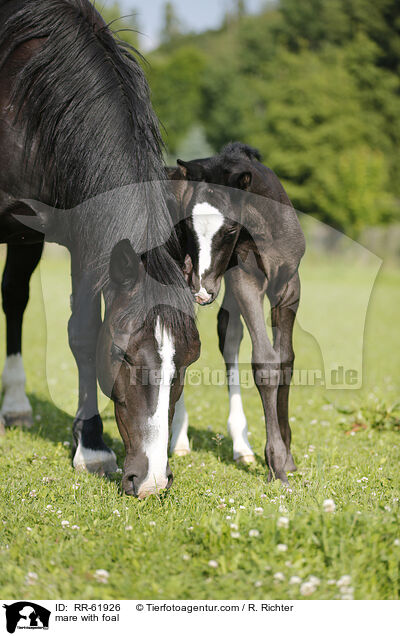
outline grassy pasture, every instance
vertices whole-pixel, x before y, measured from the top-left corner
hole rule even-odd
[[[71,418],[76,401],[75,368],[66,340],[69,298],[68,261],[49,253],[41,265],[41,277],[36,271],[32,283],[32,298],[25,317],[24,350],[28,392],[34,409],[35,425],[30,431],[10,430],[0,440],[0,597],[5,598],[86,598],[235,599],[239,598],[398,599],[400,591],[399,464],[400,439],[395,411],[387,410],[399,399],[399,340],[400,272],[382,268],[373,291],[365,327],[363,387],[359,390],[328,391],[318,386],[296,386],[291,393],[293,452],[299,471],[291,477],[292,492],[285,492],[278,483],[267,484],[263,455],[265,437],[260,400],[253,386],[242,391],[257,464],[252,469],[238,467],[232,461],[230,439],[226,436],[227,400],[226,386],[188,386],[186,400],[190,416],[192,452],[188,457],[170,459],[175,480],[169,495],[140,502],[121,495],[119,473],[109,480],[91,475],[75,474],[70,464]],[[349,323],[348,341],[336,344],[347,349],[352,347],[351,317],[342,299],[351,299],[371,278],[367,266],[342,267],[332,259],[303,264],[303,298],[313,298],[328,290],[330,298],[341,298],[324,320],[324,328],[331,339],[344,319]],[[199,325],[202,336],[202,357],[194,368],[224,369],[217,347],[216,324],[217,304],[200,312]],[[321,347],[300,321],[295,334],[297,368],[321,368]],[[110,404],[103,402],[106,440],[115,451],[122,466],[123,449]],[[246,335],[241,356],[244,366],[251,348]],[[324,500],[334,500],[335,512],[324,511]],[[0,339],[4,343],[4,320],[2,316]]]

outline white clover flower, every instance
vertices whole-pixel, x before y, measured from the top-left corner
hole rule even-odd
[[[32,490],[29,492],[29,496],[33,498],[37,496],[37,492],[36,490]]]
[[[288,511],[286,507],[282,505],[280,505],[278,511],[282,514],[284,515],[288,513]]]
[[[71,529],[74,530],[78,530],[81,528],[77,525],[75,524],[71,526]]]
[[[244,505],[240,505],[239,508],[240,509],[244,510],[245,508],[245,506]]]
[[[260,534],[259,530],[255,529],[251,529],[250,531],[249,529],[249,537],[251,537],[251,538],[260,536]]]
[[[305,581],[300,587],[300,594],[303,596],[310,596],[316,591],[316,587],[309,581]]]
[[[37,573],[33,572],[28,572],[25,578],[25,583],[28,585],[33,585],[38,582],[38,577]]]
[[[218,562],[215,560],[211,560],[208,562],[208,566],[212,568],[217,568],[218,566]]]
[[[133,526],[131,525],[127,525],[125,528],[126,531],[131,531],[133,530]]]
[[[81,484],[78,482],[72,485],[72,489],[77,490],[78,490]]]
[[[238,525],[235,523],[231,523],[230,526],[231,529],[234,530],[238,530]]]
[[[285,544],[278,544],[277,547],[277,551],[280,552],[286,552],[288,550],[288,546]]]
[[[302,581],[301,577],[294,575],[293,577],[292,575],[289,581],[289,584],[292,585],[296,585],[301,583]]]
[[[233,504],[235,500],[233,499],[235,498],[230,498],[229,501],[229,503]]]
[[[48,504],[46,507],[47,510],[52,510],[53,508],[51,504]]]
[[[328,585],[336,585],[336,580],[334,579],[329,579],[327,582]]]
[[[149,521],[149,526],[155,527],[156,526],[156,522],[154,521]]]
[[[254,512],[257,514],[262,514],[264,511],[265,510],[261,507],[255,507]]]
[[[70,446],[70,442],[68,441],[64,441],[63,444],[64,447],[68,447]]]
[[[182,559],[185,561],[186,561],[190,560],[191,556],[190,558],[190,555],[189,555],[185,553],[185,554],[182,555]]]
[[[319,583],[321,582],[319,578],[315,576],[311,575],[308,580],[310,583],[316,587],[321,584]]]
[[[240,533],[238,532],[231,532],[231,537],[235,539],[240,537]]]
[[[62,527],[68,527],[70,524],[68,520],[62,520],[61,523]]]
[[[282,516],[278,518],[277,525],[278,528],[282,528],[287,529],[289,526],[289,521],[288,517]]]
[[[396,538],[393,543],[393,545],[397,547],[400,546],[400,539],[398,538]]]
[[[260,581],[258,580],[254,582],[254,586],[258,588],[262,586],[262,581]]]
[[[108,581],[109,577],[109,573],[107,570],[103,569],[99,569],[95,571],[94,576],[95,580],[100,583],[106,584]]]
[[[332,513],[335,512],[336,508],[336,505],[333,499],[325,499],[323,503],[323,508],[324,512],[328,513]]]
[[[32,528],[30,527],[26,527],[27,532],[31,532],[32,530]]]
[[[230,520],[232,517],[229,515],[227,515],[226,518],[226,520]]]
[[[346,587],[350,585],[351,583],[351,576],[349,575],[343,575],[336,583],[338,587]]]
[[[119,510],[117,509],[116,508],[113,512],[114,515],[119,517],[121,516]]]
[[[276,572],[273,577],[275,582],[283,582],[285,579],[285,575],[281,572]]]

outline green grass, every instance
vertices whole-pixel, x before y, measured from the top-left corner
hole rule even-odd
[[[160,498],[152,497],[142,502],[121,495],[119,474],[111,480],[73,472],[67,443],[71,441],[71,419],[76,399],[74,364],[66,343],[69,295],[68,263],[51,255],[42,264],[44,306],[38,272],[32,281],[32,298],[25,318],[24,347],[29,393],[37,420],[30,431],[10,430],[0,441],[0,597],[5,598],[144,598],[177,599],[302,598],[299,583],[290,583],[290,577],[317,577],[311,599],[333,599],[352,594],[357,599],[398,599],[400,589],[399,470],[399,438],[397,414],[386,411],[399,398],[399,339],[400,273],[381,270],[372,296],[365,331],[363,389],[355,391],[328,391],[312,386],[293,388],[291,398],[293,453],[300,470],[291,478],[292,492],[286,492],[279,483],[267,484],[263,455],[265,436],[260,400],[254,387],[242,392],[257,463],[253,469],[240,468],[233,463],[230,439],[226,435],[227,401],[226,386],[188,387],[186,400],[190,415],[192,455],[170,460],[175,479],[171,492]],[[367,287],[371,272],[365,267],[342,268],[333,262],[305,263],[302,274],[304,299],[338,298],[324,323],[326,347],[335,347],[338,355],[352,346],[350,329],[349,341],[340,342],[336,336],[343,320],[353,323],[348,307],[363,285]],[[200,312],[199,325],[203,338],[203,355],[195,367],[223,369],[215,335],[216,305]],[[320,368],[322,348],[309,331],[308,305],[295,335],[298,368]],[[104,401],[105,437],[123,463],[123,447],[112,415],[112,406]],[[335,584],[343,575],[350,575],[352,592]],[[95,572],[99,569],[108,570],[108,582],[97,582]],[[251,347],[247,335],[243,344],[242,361],[247,361]],[[334,499],[336,512],[324,512],[323,501]],[[280,527],[279,517],[289,518],[289,528]],[[28,572],[35,572],[37,579],[27,579]],[[48,333],[46,353],[46,320]]]

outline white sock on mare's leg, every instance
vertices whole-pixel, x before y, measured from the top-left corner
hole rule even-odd
[[[188,414],[185,407],[184,400],[184,392],[183,390],[181,396],[175,406],[175,411],[172,426],[172,432],[170,446],[170,453],[178,455],[186,455],[190,453],[190,447],[187,433],[188,431]]]
[[[32,423],[32,409],[28,398],[25,391],[26,378],[21,353],[9,355],[6,360],[2,375],[2,387],[4,394],[1,410],[1,415],[7,424],[23,425],[28,426]]]

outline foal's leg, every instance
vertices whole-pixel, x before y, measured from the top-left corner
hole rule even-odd
[[[265,451],[266,462],[270,469],[268,479],[279,478],[283,483],[288,483],[286,471],[287,450],[281,434],[277,413],[277,399],[280,371],[280,358],[269,341],[265,323],[263,305],[267,281],[264,274],[260,272],[257,276],[252,272],[247,272],[238,267],[228,271],[226,275],[230,282],[241,312],[248,328],[252,342],[252,364],[254,379],[262,400],[266,422],[267,440]]]
[[[74,451],[73,466],[78,470],[85,470],[89,472],[103,474],[117,471],[116,458],[114,452],[107,447],[103,440],[103,424],[98,411],[97,392],[96,351],[98,335],[101,324],[101,314],[100,295],[93,296],[93,281],[88,274],[81,275],[74,272],[74,262],[72,261],[72,292],[71,302],[72,313],[68,326],[69,343],[77,364],[79,376],[79,403],[73,426]]]
[[[294,354],[292,340],[293,329],[300,296],[300,284],[298,272],[289,282],[284,294],[280,299],[277,305],[271,309],[271,316],[274,338],[274,348],[279,354],[281,362],[281,377],[282,381],[278,389],[277,402],[278,417],[282,438],[285,444],[287,451],[287,458],[285,469],[290,472],[297,470],[290,448],[291,440],[291,432],[288,414],[290,384],[293,372]]]
[[[2,385],[4,393],[1,415],[7,426],[32,426],[32,409],[25,391],[25,375],[21,352],[22,330],[23,315],[29,298],[29,284],[30,278],[40,259],[44,243],[30,245],[7,245],[7,257],[2,282],[2,293],[3,307],[6,317],[7,343],[7,356],[2,376]]]
[[[255,459],[253,451],[248,440],[248,434],[247,423],[243,408],[240,385],[238,358],[240,345],[243,335],[243,327],[240,318],[240,311],[227,278],[226,278],[224,299],[218,314],[218,325],[219,347],[225,361],[228,382],[229,402],[228,431],[233,441],[233,459],[244,464],[254,463]]]
[[[172,424],[172,431],[170,445],[170,453],[179,456],[183,456],[190,453],[190,448],[188,436],[188,414],[185,407],[184,398],[184,390],[183,390],[180,397],[175,406],[175,411]]]

